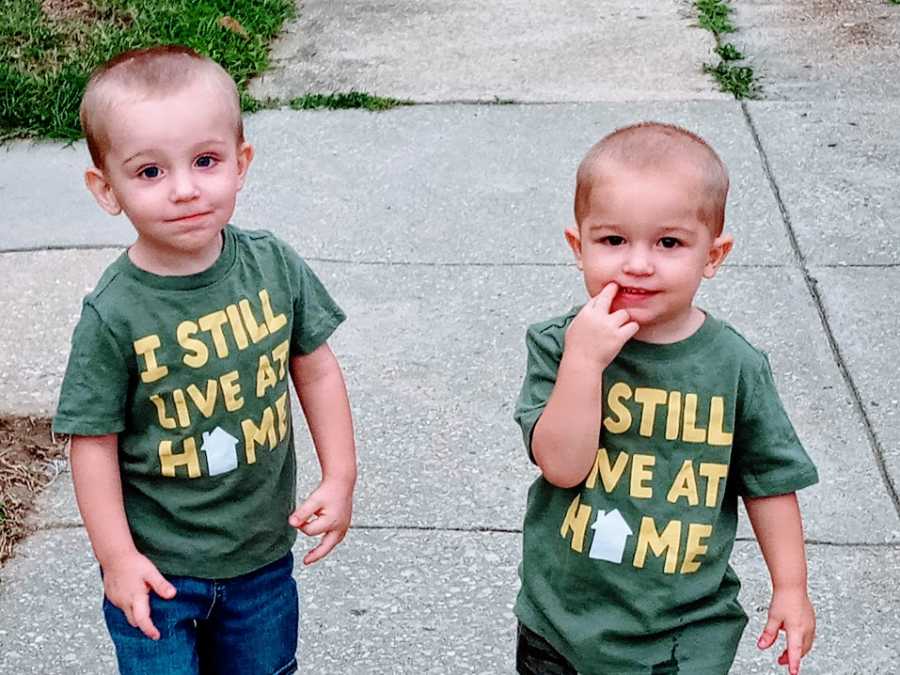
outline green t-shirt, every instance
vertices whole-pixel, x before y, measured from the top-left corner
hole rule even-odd
[[[228,578],[248,573],[288,553],[297,534],[286,522],[295,505],[295,462],[289,390],[289,358],[311,352],[324,343],[345,317],[312,271],[293,250],[268,232],[243,231],[228,225],[219,259],[207,271],[187,276],[163,277],[140,270],[123,253],[103,274],[94,291],[86,297],[76,329],[53,428],[58,432],[81,435],[118,434],[118,454],[126,516],[137,548],[157,565],[162,573],[207,578]]]
[[[767,358],[726,324],[708,316],[699,331],[681,342],[661,345],[630,340],[603,374],[603,422],[593,470],[579,487],[559,489],[540,477],[530,487],[524,524],[521,587],[514,610],[522,623],[545,638],[583,674],[678,673],[707,675],[728,672],[747,618],[737,600],[740,583],[728,562],[737,529],[737,495],[762,496],[789,493],[817,482],[817,471],[803,449],[777,395]],[[527,334],[528,366],[515,414],[530,454],[532,432],[552,392],[564,346],[564,334],[579,308],[565,315],[530,327]]]

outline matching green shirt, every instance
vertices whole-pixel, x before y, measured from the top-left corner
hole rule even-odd
[[[207,578],[229,578],[250,572],[288,553],[297,535],[286,520],[295,507],[295,462],[289,388],[289,359],[294,355],[310,353],[323,344],[345,317],[313,272],[293,250],[268,232],[243,231],[229,225],[223,232],[223,251],[215,264],[199,274],[167,278],[141,270],[123,253],[103,274],[94,291],[84,299],[53,425],[56,432],[93,436],[117,433],[125,513],[137,548],[157,565],[162,573]]]
[[[737,600],[739,582],[728,561],[736,535],[738,495],[761,496],[789,493],[817,482],[817,472],[802,447],[778,397],[766,357],[729,326],[709,316],[699,330],[684,341],[660,346],[630,340],[604,374],[601,436],[594,467],[582,485],[561,490],[539,477],[529,489],[516,613],[521,621],[546,639],[584,675],[612,673],[727,673],[747,618]],[[290,356],[311,352],[325,342],[345,316],[304,261],[272,234],[227,227],[219,260],[204,273],[166,278],[140,270],[123,254],[109,267],[83,304],[54,422],[56,432],[83,435],[117,434],[125,511],[137,547],[166,574],[225,579],[249,572],[286,554],[297,537],[286,521],[295,504],[295,470],[288,369]],[[553,389],[568,327],[578,309],[528,328],[528,367],[515,414],[530,454],[532,432]]]
[[[738,496],[784,495],[817,482],[817,472],[799,441],[776,392],[767,358],[727,324],[708,316],[699,331],[674,344],[650,344],[631,339],[603,375],[601,432],[594,466],[582,485],[569,489],[557,488],[539,476],[529,490],[524,526],[521,586],[514,611],[522,622],[549,642],[584,675],[679,672],[708,675],[728,672],[747,619],[737,600],[740,582],[728,562],[736,533]],[[564,315],[532,326],[527,331],[528,367],[515,414],[530,454],[532,433],[552,391],[564,347],[565,331],[580,307]]]

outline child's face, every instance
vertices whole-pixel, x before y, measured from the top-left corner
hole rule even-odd
[[[90,168],[85,176],[88,186],[102,207],[112,214],[125,213],[137,231],[142,258],[158,268],[189,267],[192,259],[215,260],[220,249],[220,233],[233,214],[237,193],[241,188],[253,153],[250,144],[238,142],[233,112],[221,92],[202,82],[198,82],[162,98],[124,99],[111,110],[106,125],[108,145],[103,169]]]
[[[609,282],[615,282],[619,288],[611,310],[625,309],[640,328],[636,338],[653,342],[671,342],[688,336],[696,328],[697,312],[692,303],[702,278],[711,278],[730,250],[733,242],[729,234],[715,237],[708,226],[698,220],[696,197],[696,179],[683,173],[641,172],[622,170],[606,177],[591,190],[588,208],[579,229],[568,229],[566,236],[584,276],[588,294],[595,297]]]

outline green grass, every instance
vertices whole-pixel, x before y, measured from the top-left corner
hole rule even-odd
[[[735,27],[730,21],[731,7],[723,0],[697,0],[695,3],[699,13],[699,21],[701,26],[718,35],[735,32]]]
[[[351,91],[347,93],[315,94],[308,94],[304,96],[292,99],[289,103],[290,107],[295,110],[326,109],[356,109],[361,108],[372,111],[381,111],[404,105],[413,105],[412,101],[374,96],[365,92]]]
[[[717,64],[703,63],[703,71],[715,78],[719,85],[720,90],[731,93],[736,99],[753,98],[758,94],[760,89],[751,67],[735,64],[746,57],[734,45],[723,40],[723,35],[737,31],[729,18],[733,8],[724,0],[695,0],[694,4],[697,9],[699,22],[702,27],[712,32],[717,45],[714,50],[720,60]]]
[[[80,4],[59,0],[0,0],[2,18],[0,31],[0,139],[18,136],[73,140],[81,136],[77,112],[83,89],[93,68],[124,50],[160,44],[183,44],[209,56],[224,66],[238,83],[243,107],[250,111],[262,105],[245,92],[248,81],[268,66],[268,45],[294,10],[292,0],[89,0]]]
[[[738,99],[751,98],[754,94],[756,87],[752,68],[744,66],[738,66],[722,61],[715,66],[704,63],[703,70],[714,77],[719,84],[721,90],[732,93]]]
[[[726,43],[716,47],[714,51],[724,61],[735,61],[744,59],[744,55],[733,45],[729,43]]]

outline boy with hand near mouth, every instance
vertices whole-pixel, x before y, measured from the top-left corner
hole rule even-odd
[[[238,673],[245,675],[295,672],[299,606],[291,550],[298,530],[322,540],[303,560],[308,565],[326,556],[345,536],[350,524],[356,464],[351,415],[341,368],[326,341],[345,317],[310,268],[291,248],[266,231],[243,231],[228,224],[254,152],[244,138],[236,85],[220,65],[185,48],[170,46],[127,52],[93,73],[81,104],[81,119],[94,165],[86,171],[86,184],[100,206],[110,214],[125,213],[138,233],[135,243],[106,269],[93,292],[84,298],[53,429],[72,435],[71,464],[77,501],[104,579],[104,613],[122,674]],[[319,487],[297,507],[289,378],[299,397],[323,471]]]
[[[733,238],[723,230],[729,176],[717,154],[698,136],[670,124],[642,123],[613,132],[593,147],[578,168],[575,202],[576,227],[565,230],[591,300],[562,316],[530,326],[527,333],[528,365],[516,412],[530,456],[542,473],[530,488],[524,526],[521,586],[515,609],[519,622],[517,670],[524,674],[673,673],[707,675],[729,672],[747,617],[737,601],[739,582],[728,562],[736,534],[738,496],[742,497],[771,575],[773,591],[768,620],[757,646],[768,649],[784,629],[788,645],[777,661],[795,675],[814,638],[815,620],[806,585],[807,572],[801,519],[795,491],[817,482],[817,471],[801,445],[777,395],[767,358],[730,327],[692,304],[701,280],[712,278],[733,247]]]

